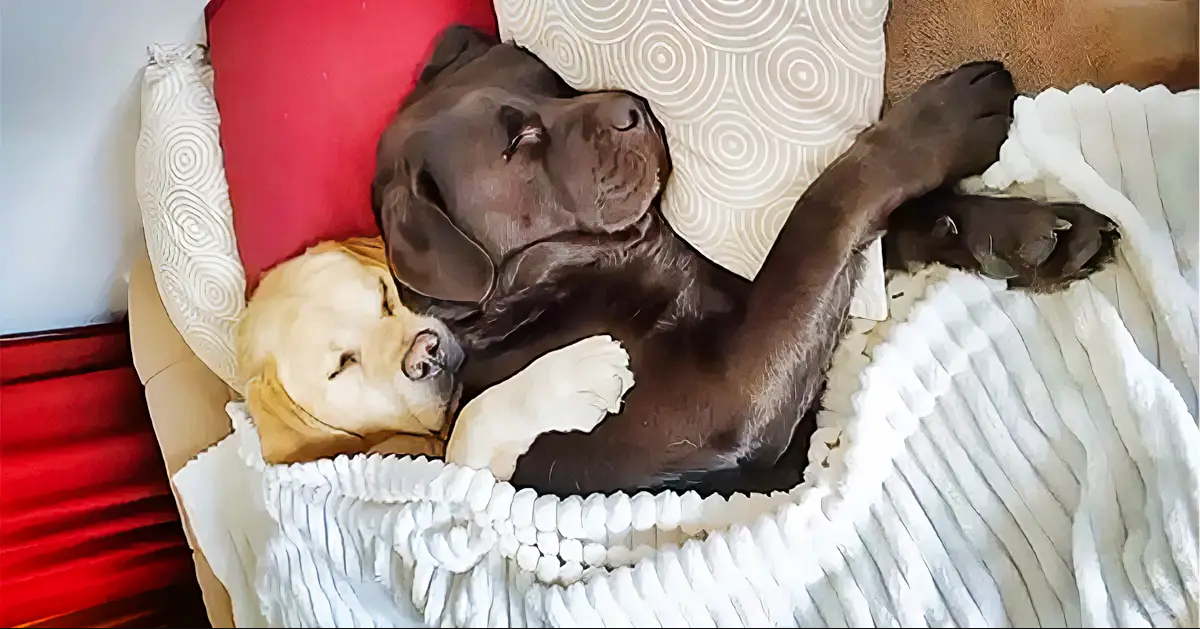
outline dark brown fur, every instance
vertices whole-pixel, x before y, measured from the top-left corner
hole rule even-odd
[[[623,408],[590,433],[550,433],[539,438],[518,465],[513,483],[559,494],[685,486],[721,491],[782,489],[798,482],[809,434],[796,428],[817,404],[833,349],[842,333],[858,267],[854,252],[885,228],[889,264],[900,269],[936,261],[974,271],[1005,272],[1013,286],[1054,287],[1091,272],[1110,253],[1116,233],[1105,220],[1078,206],[963,197],[944,192],[944,184],[978,172],[995,160],[1007,131],[1014,92],[1010,75],[997,63],[972,64],[935,80],[892,109],[816,180],[797,203],[753,284],[700,256],[669,229],[656,209],[656,199],[669,168],[661,135],[643,103],[623,93],[576,94],[527,51],[495,44],[474,31],[455,27],[442,38],[418,86],[382,139],[373,197],[394,270],[410,307],[446,319],[469,353],[463,377],[469,394],[505,379],[545,352],[593,334],[610,334],[625,344],[637,381]],[[505,159],[516,136],[533,138]]]

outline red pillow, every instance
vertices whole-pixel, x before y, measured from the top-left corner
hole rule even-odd
[[[411,90],[439,32],[453,22],[469,25],[494,34],[496,26],[491,0],[211,0],[206,11],[215,96],[221,117],[221,136],[238,249],[247,277],[248,290],[252,290],[263,272],[321,240],[379,234],[370,208],[370,183],[374,174],[376,143],[404,96]]]

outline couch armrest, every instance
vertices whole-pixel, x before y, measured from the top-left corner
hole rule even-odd
[[[131,344],[135,367],[145,387],[145,394],[153,425],[170,477],[200,452],[212,446],[230,433],[232,425],[224,407],[234,396],[234,392],[191,351],[170,320],[159,296],[149,260],[144,254],[132,267],[129,286],[129,317]],[[180,507],[180,514],[193,556],[209,619],[213,627],[234,627],[229,594],[212,571],[202,552],[198,549],[185,512]]]

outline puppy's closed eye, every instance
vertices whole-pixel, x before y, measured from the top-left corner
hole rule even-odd
[[[382,295],[382,315],[386,317],[393,316],[394,314],[394,309],[389,300],[389,293],[386,281],[380,277],[380,284]]]
[[[337,376],[353,365],[358,363],[357,353],[347,351],[342,353],[339,358],[339,365],[328,377],[329,380],[333,380]]]

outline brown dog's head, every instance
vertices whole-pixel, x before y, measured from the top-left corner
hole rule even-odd
[[[396,279],[412,292],[437,300],[472,303],[483,302],[506,276],[538,277],[538,266],[563,264],[563,260],[537,245],[578,236],[604,238],[631,227],[644,217],[665,181],[669,164],[662,135],[643,101],[623,92],[579,94],[533,55],[510,44],[496,44],[474,29],[454,26],[443,33],[414,90],[380,141],[372,199]]]

